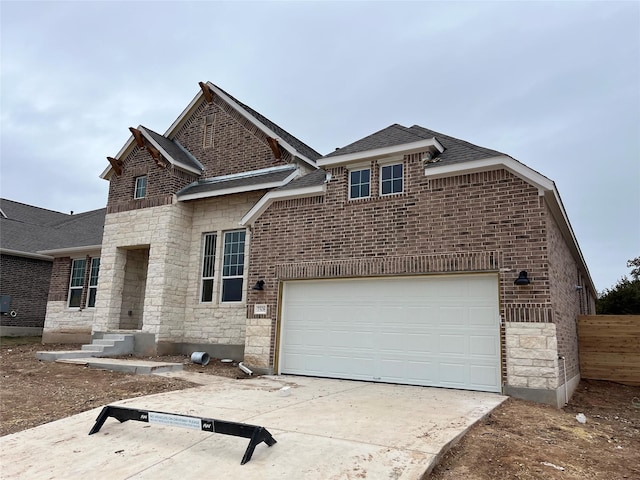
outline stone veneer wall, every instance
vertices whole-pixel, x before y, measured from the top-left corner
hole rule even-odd
[[[89,343],[91,339],[92,328],[95,311],[94,308],[80,310],[67,308],[67,301],[51,301],[47,302],[46,321],[42,339],[43,343]]]
[[[507,322],[505,328],[506,333],[507,375],[508,385],[512,387],[524,387],[532,389],[554,389],[558,387],[558,361],[556,327],[553,323],[541,323]]]
[[[106,215],[104,229],[102,254],[96,305],[96,312],[93,331],[104,331],[118,329],[121,317],[122,295],[125,279],[127,252],[124,248],[149,248],[149,258],[143,315],[142,332],[155,334],[157,341],[163,340],[180,341],[182,337],[182,328],[188,277],[188,246],[190,235],[191,207],[184,204],[173,204],[156,207],[134,210]]]
[[[244,345],[245,341],[247,291],[251,286],[247,280],[249,265],[249,255],[251,238],[250,231],[246,231],[245,249],[244,290],[242,302],[220,303],[222,260],[225,231],[245,229],[238,224],[241,217],[265,194],[264,190],[244,194],[240,194],[194,201],[192,222],[189,242],[188,288],[184,321],[184,342],[235,345]],[[203,233],[216,233],[216,248],[214,288],[214,294],[212,303],[200,302],[201,282]]]

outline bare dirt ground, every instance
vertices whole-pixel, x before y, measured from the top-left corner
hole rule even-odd
[[[605,382],[584,380],[567,407],[559,409],[514,399],[510,399],[473,428],[443,459],[428,478],[437,480],[534,479],[640,479],[640,388]],[[77,365],[40,362],[34,358],[37,350],[70,349],[69,345],[24,344],[25,339],[3,339],[0,348],[0,436],[16,432],[122,399],[193,387],[190,382],[151,375],[133,375],[87,368]],[[192,364],[187,356],[151,357],[144,360],[172,361],[183,363],[187,371],[244,378],[236,364],[224,364],[214,360],[206,366]],[[575,419],[578,412],[586,415],[586,423],[580,423]]]

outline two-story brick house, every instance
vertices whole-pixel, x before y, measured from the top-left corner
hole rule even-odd
[[[213,84],[207,83],[163,136],[139,125],[101,176],[110,182],[95,309],[91,321],[76,326],[88,336],[116,330],[135,331],[138,352],[208,352],[213,356],[241,359],[258,371],[504,392],[555,404],[562,403],[579,379],[575,316],[593,311],[595,290],[553,181],[506,155],[419,127],[391,126],[324,157]],[[59,327],[48,322],[44,330],[53,333]]]

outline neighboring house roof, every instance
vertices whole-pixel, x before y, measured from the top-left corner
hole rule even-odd
[[[312,166],[316,167],[315,161],[323,156],[306,144],[292,135],[282,128],[248,106],[239,101],[228,93],[210,82],[206,82],[207,86],[224,101],[261,130],[268,136],[279,140],[279,145],[288,151],[292,156],[300,159]],[[149,133],[148,139],[153,133],[158,137],[152,137],[160,143],[167,140],[185,152],[199,165],[200,173],[203,169],[199,161],[174,141],[173,137],[180,128],[204,99],[204,94],[201,89],[190,103],[164,134],[160,135],[145,128],[143,133]],[[132,134],[115,158],[123,159],[135,144],[134,136]],[[104,179],[108,179],[114,169],[109,165],[99,176]],[[173,157],[168,150],[169,157]]]
[[[57,212],[4,199],[0,199],[0,208],[4,214],[0,218],[0,252],[8,254],[38,258],[48,258],[40,252],[63,249],[101,246],[106,208],[73,215]]]
[[[298,169],[292,165],[276,167],[266,169],[216,177],[201,180],[191,183],[177,193],[178,200],[183,201],[257,190],[279,187],[292,180],[298,174]]]

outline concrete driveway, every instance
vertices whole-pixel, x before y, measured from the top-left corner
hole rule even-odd
[[[241,466],[240,461],[249,442],[243,438],[174,427],[132,421],[121,423],[110,417],[98,433],[88,437],[100,408],[0,438],[2,452],[0,474],[2,478],[45,479],[107,478],[112,479],[257,479],[264,480],[290,478],[321,479],[419,479],[434,466],[439,456],[473,424],[501,403],[506,397],[488,393],[291,376],[269,377],[241,380],[207,376],[209,384],[205,386],[122,401],[113,405],[254,424],[265,427],[278,442],[273,446],[258,445],[250,462]],[[280,390],[284,387],[290,387],[285,397]]]

